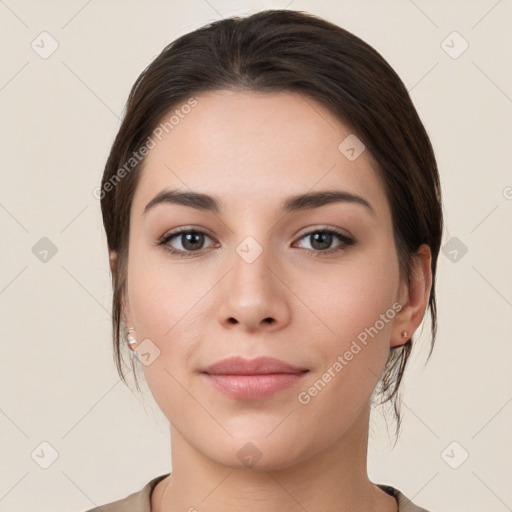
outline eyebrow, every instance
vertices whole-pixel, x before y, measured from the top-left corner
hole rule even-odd
[[[346,191],[334,190],[327,190],[294,195],[287,197],[283,203],[281,209],[282,213],[318,208],[330,204],[339,202],[350,203],[364,206],[373,216],[377,214],[369,202],[361,196]],[[177,204],[187,206],[206,211],[217,213],[221,212],[221,203],[216,197],[201,193],[190,191],[184,191],[164,189],[153,198],[145,207],[143,214],[145,214],[159,204]]]

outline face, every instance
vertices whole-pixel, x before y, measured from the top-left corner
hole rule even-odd
[[[131,208],[128,274],[124,309],[128,325],[134,327],[140,352],[145,353],[142,369],[157,404],[183,439],[206,457],[231,467],[243,467],[245,453],[259,458],[258,467],[278,469],[302,461],[343,440],[366,414],[370,397],[384,368],[391,343],[400,344],[396,323],[403,302],[390,208],[369,151],[349,152],[338,147],[352,131],[318,103],[299,94],[215,91],[197,97],[197,103],[148,153]],[[273,376],[228,376],[225,369],[215,376],[201,372],[210,365],[235,355],[250,360],[262,356],[275,358],[304,371],[290,374],[266,367]],[[213,201],[180,202],[171,198],[145,207],[163,191],[204,194],[216,199],[218,210],[212,208]],[[335,202],[318,195],[316,201],[290,201],[290,197],[323,192],[341,193]]]

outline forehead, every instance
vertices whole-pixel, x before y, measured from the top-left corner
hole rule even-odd
[[[346,147],[354,145],[354,136],[350,127],[342,122],[318,102],[301,94],[291,92],[265,93],[221,90],[197,96],[195,107],[179,109],[187,102],[174,106],[172,123],[163,124],[171,118],[172,112],[163,117],[159,137],[152,137],[155,144],[146,157],[132,207],[141,214],[145,206],[157,193],[166,188],[199,191],[222,198],[224,203],[251,204],[277,203],[283,196],[321,189],[341,189],[366,197],[381,214],[387,207],[383,187],[372,157],[366,149],[354,159],[354,152],[346,153]]]

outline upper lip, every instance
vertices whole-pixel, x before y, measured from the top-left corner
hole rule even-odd
[[[219,361],[207,367],[199,369],[201,373],[224,375],[254,375],[275,374],[279,373],[284,374],[289,374],[300,373],[308,371],[307,369],[298,367],[274,358],[263,356],[249,360],[238,356],[236,357],[230,357]]]

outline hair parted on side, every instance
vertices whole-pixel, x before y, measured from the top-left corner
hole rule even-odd
[[[289,10],[266,10],[246,17],[233,17],[213,22],[180,37],[165,47],[136,80],[128,97],[124,117],[107,160],[101,184],[101,208],[109,252],[117,254],[117,264],[112,275],[113,293],[112,317],[114,358],[121,379],[126,383],[121,351],[122,301],[125,292],[131,205],[144,162],[133,158],[164,117],[177,107],[204,92],[227,89],[266,92],[290,91],[318,101],[350,128],[364,144],[376,163],[391,208],[394,236],[402,281],[410,283],[414,254],[423,243],[431,249],[432,285],[428,303],[431,319],[431,355],[437,333],[437,314],[435,288],[435,276],[443,229],[443,217],[439,174],[432,145],[405,86],[395,71],[373,47],[343,28],[306,12]],[[401,424],[399,388],[413,344],[412,338],[404,345],[391,349],[377,390],[382,403],[391,401],[397,421],[397,435]],[[139,389],[133,359],[131,365]],[[125,163],[134,160],[127,172]]]

